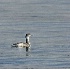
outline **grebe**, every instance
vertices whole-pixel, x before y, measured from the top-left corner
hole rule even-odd
[[[31,35],[30,33],[27,33],[25,37],[26,39],[26,43],[23,42],[15,43],[11,46],[13,47],[17,47],[21,48],[22,46],[22,48],[26,47],[26,51],[28,51],[28,49],[31,45],[29,41],[29,39]]]

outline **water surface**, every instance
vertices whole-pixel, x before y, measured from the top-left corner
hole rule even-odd
[[[0,0],[0,68],[4,68],[8,69],[12,68],[35,69],[39,69],[55,68],[59,68],[57,69],[64,68],[70,68],[70,0],[37,0]],[[26,54],[25,48],[11,48],[11,44],[13,44],[15,42],[19,42],[24,41],[25,43],[25,34],[30,32],[33,36],[30,39],[31,44],[31,48],[29,52],[27,53]]]

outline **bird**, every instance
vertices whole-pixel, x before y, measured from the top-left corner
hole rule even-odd
[[[26,51],[28,51],[28,49],[31,45],[29,40],[31,35],[32,34],[28,33],[25,35],[26,41],[27,42],[21,42],[15,43],[10,46],[14,47],[25,48],[26,48]]]

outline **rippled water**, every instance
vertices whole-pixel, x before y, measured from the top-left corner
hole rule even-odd
[[[70,68],[70,0],[37,0],[0,0],[0,68],[22,68],[30,69],[43,68],[60,68]],[[15,42],[19,42],[24,41],[25,43],[25,34],[30,32],[33,36],[30,38],[31,44],[31,48],[29,52],[27,53],[26,54],[25,48],[11,48],[11,44]]]

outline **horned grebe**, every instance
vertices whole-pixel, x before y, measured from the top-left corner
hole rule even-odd
[[[28,51],[28,49],[31,45],[29,41],[29,39],[31,35],[30,33],[27,33],[25,37],[26,39],[26,43],[23,42],[15,43],[11,46],[14,47],[20,47],[18,48],[22,47],[22,48],[26,47],[26,51]]]

